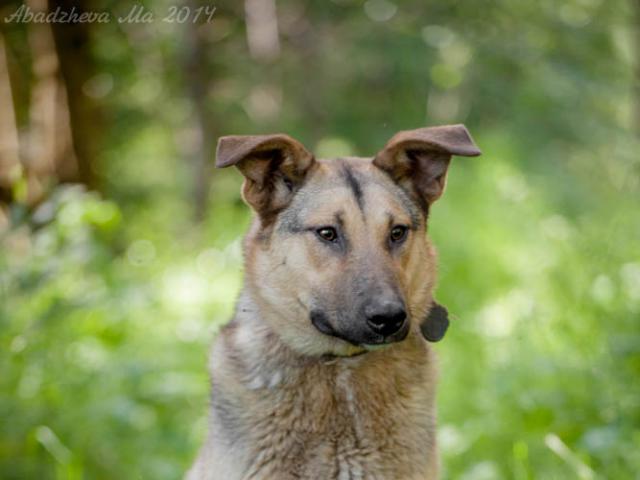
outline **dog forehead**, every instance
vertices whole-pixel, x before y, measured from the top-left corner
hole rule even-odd
[[[310,176],[300,192],[300,199],[318,206],[327,205],[342,205],[346,208],[357,205],[363,210],[365,198],[372,197],[370,190],[379,189],[381,185],[387,185],[387,192],[376,192],[375,196],[393,196],[393,183],[387,175],[372,164],[372,159],[364,157],[339,157],[330,159],[319,159],[316,171]]]
[[[415,227],[420,223],[420,210],[403,189],[396,184],[387,174],[372,163],[372,158],[362,157],[340,157],[331,159],[319,159],[315,171],[305,182],[281,217],[288,224],[300,224],[307,216],[333,218],[336,212],[342,212],[345,217],[365,215],[373,220],[378,217],[386,222],[390,214],[395,215],[406,214]]]
[[[390,195],[395,195],[395,184],[388,175],[377,167],[372,163],[373,159],[369,157],[338,157],[330,159],[319,159],[318,162],[319,167],[314,175],[310,179],[309,184],[314,186],[320,191],[334,189],[344,189],[346,194],[350,191],[358,196],[365,193],[365,189],[378,187],[382,186],[387,188]]]
[[[373,164],[373,157],[346,156],[327,159],[318,159],[318,162],[327,173],[332,176],[345,176],[345,169],[358,172],[358,174],[375,176],[380,171]]]
[[[331,178],[334,183],[344,185],[349,194],[356,199],[360,210],[365,211],[369,215],[384,211],[388,214],[403,211],[411,217],[412,224],[419,224],[420,209],[403,188],[398,185],[390,176],[375,165],[372,157],[342,157],[326,161],[332,172]]]

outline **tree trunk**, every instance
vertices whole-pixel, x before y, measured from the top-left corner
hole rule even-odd
[[[0,105],[4,105],[0,110],[0,203],[9,203],[12,199],[12,187],[16,176],[19,175],[20,164],[19,155],[19,144],[15,113],[13,106],[13,99],[8,61],[6,54],[4,41],[2,33],[0,31]]]
[[[194,25],[188,22],[185,25],[185,41],[186,45],[185,60],[185,79],[187,92],[195,114],[195,123],[194,127],[197,131],[194,141],[198,144],[190,151],[193,177],[192,184],[192,196],[194,204],[194,218],[197,223],[203,222],[207,212],[212,165],[213,165],[215,129],[213,117],[207,106],[208,85],[212,82],[207,67],[207,46],[202,34],[204,28],[211,28],[211,24]],[[197,1],[188,1],[187,6],[193,11],[198,8]]]
[[[25,202],[31,205],[36,203],[44,197],[55,174],[55,158],[57,138],[56,133],[56,100],[60,86],[58,57],[55,50],[51,26],[50,24],[33,22],[28,25],[28,42],[32,57],[32,81],[29,109],[29,120],[25,135],[21,136],[20,140],[22,144],[22,159],[25,169],[25,174],[27,185]],[[45,0],[30,0],[27,4],[32,11],[46,13],[47,6]]]
[[[66,93],[73,146],[77,163],[77,180],[94,189],[98,189],[99,185],[95,167],[98,161],[98,154],[101,142],[103,129],[103,120],[99,106],[95,99],[86,94],[86,84],[94,75],[96,70],[91,55],[91,23],[52,23],[53,31],[60,64],[61,73],[66,87]],[[59,6],[61,10],[70,11],[73,7],[80,15],[84,10],[77,1],[68,0],[49,0],[49,9],[54,10]]]
[[[245,17],[246,23],[247,41],[251,55],[255,60],[269,62],[279,57],[280,49],[277,15],[275,0],[245,0]]]

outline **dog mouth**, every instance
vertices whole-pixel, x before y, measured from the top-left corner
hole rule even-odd
[[[361,347],[370,352],[374,351],[383,350],[389,347],[393,342],[389,343],[388,341],[387,343],[379,344],[362,344]]]
[[[341,339],[352,345],[363,349],[366,351],[374,351],[386,348],[391,344],[403,341],[407,336],[409,332],[409,323],[407,320],[402,328],[393,334],[386,336],[369,331],[360,332],[352,331],[342,331],[334,327],[329,321],[327,315],[318,310],[313,310],[310,314],[311,322],[318,331],[326,335]]]

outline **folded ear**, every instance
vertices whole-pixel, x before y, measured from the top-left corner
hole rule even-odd
[[[374,158],[373,163],[386,172],[400,185],[410,192],[425,209],[442,195],[446,182],[447,169],[452,155],[467,156],[477,156],[482,153],[475,144],[464,124],[455,125],[424,128],[400,132],[392,137],[381,152]]]
[[[315,162],[314,156],[297,141],[285,134],[274,134],[272,135],[228,136],[221,137],[218,142],[216,157],[216,167],[221,168],[235,165],[245,177],[243,188],[243,198],[263,219],[267,219],[287,205]]]

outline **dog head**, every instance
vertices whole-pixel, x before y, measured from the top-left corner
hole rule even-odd
[[[235,165],[244,176],[243,197],[256,213],[256,218],[245,240],[246,285],[264,318],[290,347],[305,354],[349,355],[402,340],[412,331],[418,334],[433,305],[432,291],[435,280],[435,253],[425,233],[429,209],[444,191],[448,166],[452,155],[477,156],[480,152],[463,124],[399,132],[374,158],[354,157],[318,160],[301,144],[287,135],[227,136],[219,139],[216,167]],[[441,329],[440,323],[424,332]]]

